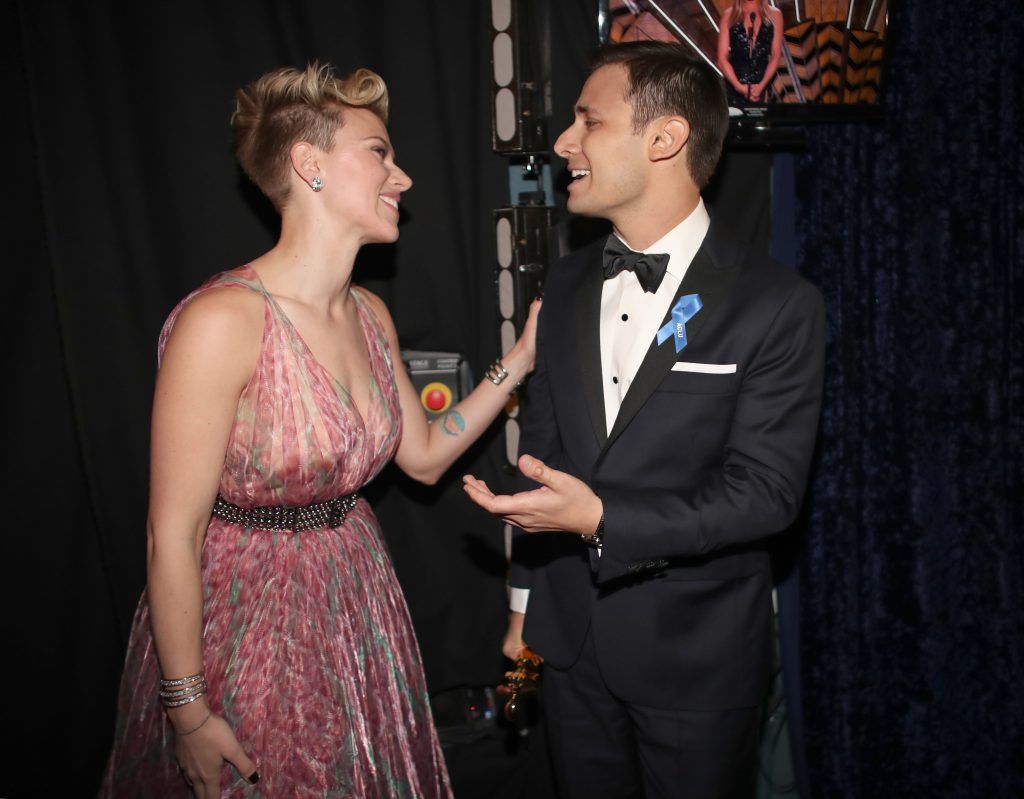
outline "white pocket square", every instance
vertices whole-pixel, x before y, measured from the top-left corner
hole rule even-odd
[[[676,361],[672,367],[672,371],[683,372],[691,372],[711,374],[731,374],[737,371],[737,364],[719,364]]]

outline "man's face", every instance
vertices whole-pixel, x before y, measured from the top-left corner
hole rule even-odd
[[[572,213],[604,218],[619,226],[618,220],[639,208],[647,183],[650,164],[646,151],[644,136],[632,132],[632,108],[625,99],[628,77],[625,66],[615,64],[601,67],[592,74],[584,85],[574,111],[574,121],[559,137],[554,147],[556,153],[567,160],[570,177],[568,207]]]

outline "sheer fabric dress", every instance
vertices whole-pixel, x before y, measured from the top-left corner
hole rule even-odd
[[[729,61],[739,81],[746,85],[756,85],[763,79],[771,57],[772,40],[774,35],[772,21],[764,17],[756,35],[752,40],[744,22],[738,20],[729,27]],[[746,97],[739,94],[730,84],[729,88],[732,99],[740,99],[746,101]]]
[[[340,526],[300,532],[252,530],[212,517],[204,541],[202,568],[204,595],[203,645],[209,704],[230,722],[242,746],[256,762],[262,779],[252,787],[227,765],[221,782],[224,797],[450,797],[448,778],[430,715],[419,654],[406,606],[376,520],[362,498]],[[225,285],[258,292],[265,298],[264,331],[257,366],[239,401],[227,450],[219,494],[242,507],[270,505],[302,506],[354,492],[371,480],[396,452],[402,421],[384,329],[356,289],[354,294],[372,371],[370,402],[364,419],[341,384],[318,362],[274,299],[265,291],[255,271],[247,266],[214,277],[172,311],[160,337],[161,354],[179,311],[196,293]],[[150,629],[147,599],[144,594],[135,615],[119,696],[118,723],[101,795],[124,797],[190,797],[174,758],[174,735],[157,700],[158,667]]]

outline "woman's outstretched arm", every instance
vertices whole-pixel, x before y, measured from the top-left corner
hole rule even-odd
[[[541,301],[534,301],[522,334],[512,349],[500,358],[509,375],[498,386],[485,379],[466,397],[433,422],[428,423],[423,412],[419,397],[401,363],[400,350],[394,325],[382,300],[362,289],[357,289],[365,296],[369,297],[371,306],[382,323],[387,334],[403,417],[403,435],[395,460],[400,469],[414,479],[427,484],[434,484],[454,462],[481,435],[507,404],[511,389],[532,370],[534,365],[536,323]]]

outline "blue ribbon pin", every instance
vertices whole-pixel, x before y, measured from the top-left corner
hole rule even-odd
[[[669,338],[674,338],[676,354],[680,352],[687,344],[685,325],[703,306],[699,294],[683,295],[671,309],[671,318],[657,333],[657,340],[659,345]]]

